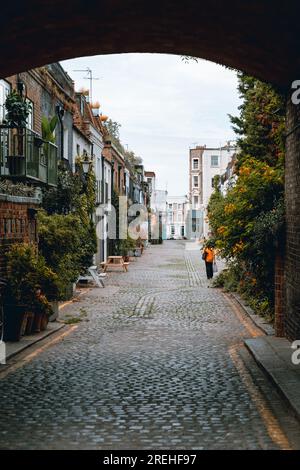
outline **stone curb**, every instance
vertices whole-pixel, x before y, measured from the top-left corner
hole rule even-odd
[[[255,314],[251,307],[250,307],[244,303],[243,299],[238,295],[238,294],[230,292],[230,296],[234,298],[243,310],[252,321],[255,325],[257,327],[264,333],[268,336],[273,336],[275,335],[275,331],[272,325],[264,320],[261,316]]]
[[[10,359],[26,349],[60,330],[66,326],[64,323],[56,322],[52,322],[48,324],[47,330],[30,336],[24,337],[18,342],[14,343],[6,343],[7,351],[6,360]]]
[[[287,339],[268,336],[263,337],[248,339],[244,343],[250,353],[258,365],[275,387],[288,406],[292,411],[300,422],[300,365],[294,365],[291,359],[293,350],[290,343]]]

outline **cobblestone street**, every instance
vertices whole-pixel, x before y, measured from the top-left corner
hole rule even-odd
[[[108,274],[105,289],[95,288],[80,297],[79,301],[67,305],[61,312],[62,318],[82,320],[62,330],[64,336],[47,347],[40,344],[37,351],[20,367],[7,368],[0,381],[1,410],[0,419],[0,448],[5,449],[163,449],[263,449],[300,448],[300,430],[299,425],[246,350],[243,344],[243,339],[262,334],[238,309],[232,301],[217,289],[208,288],[200,252],[186,249],[184,241],[167,241],[161,246],[153,246],[147,249],[143,256],[130,264],[128,273],[114,272]]]

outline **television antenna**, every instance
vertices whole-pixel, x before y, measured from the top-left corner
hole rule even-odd
[[[92,102],[92,97],[93,81],[101,79],[99,77],[95,77],[93,76],[93,72],[91,68],[87,67],[86,69],[73,70],[73,72],[84,72],[89,76],[85,77],[82,78],[90,81],[89,90],[89,98],[91,104]]]

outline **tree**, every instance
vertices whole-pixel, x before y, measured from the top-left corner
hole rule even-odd
[[[239,90],[242,101],[239,117],[230,117],[234,129],[238,137],[238,148],[237,161],[235,170],[238,177],[235,185],[228,190],[224,197],[216,187],[208,205],[208,215],[213,234],[213,239],[223,256],[235,266],[233,270],[239,289],[254,298],[259,299],[272,310],[274,303],[274,279],[275,255],[278,243],[282,241],[284,222],[284,206],[283,202],[284,184],[284,154],[285,104],[283,98],[269,85],[243,74],[239,74]]]

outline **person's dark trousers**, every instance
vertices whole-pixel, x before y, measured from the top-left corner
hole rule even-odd
[[[213,263],[211,262],[207,262],[205,263],[206,265],[206,271],[207,277],[208,279],[212,279],[213,277]]]

